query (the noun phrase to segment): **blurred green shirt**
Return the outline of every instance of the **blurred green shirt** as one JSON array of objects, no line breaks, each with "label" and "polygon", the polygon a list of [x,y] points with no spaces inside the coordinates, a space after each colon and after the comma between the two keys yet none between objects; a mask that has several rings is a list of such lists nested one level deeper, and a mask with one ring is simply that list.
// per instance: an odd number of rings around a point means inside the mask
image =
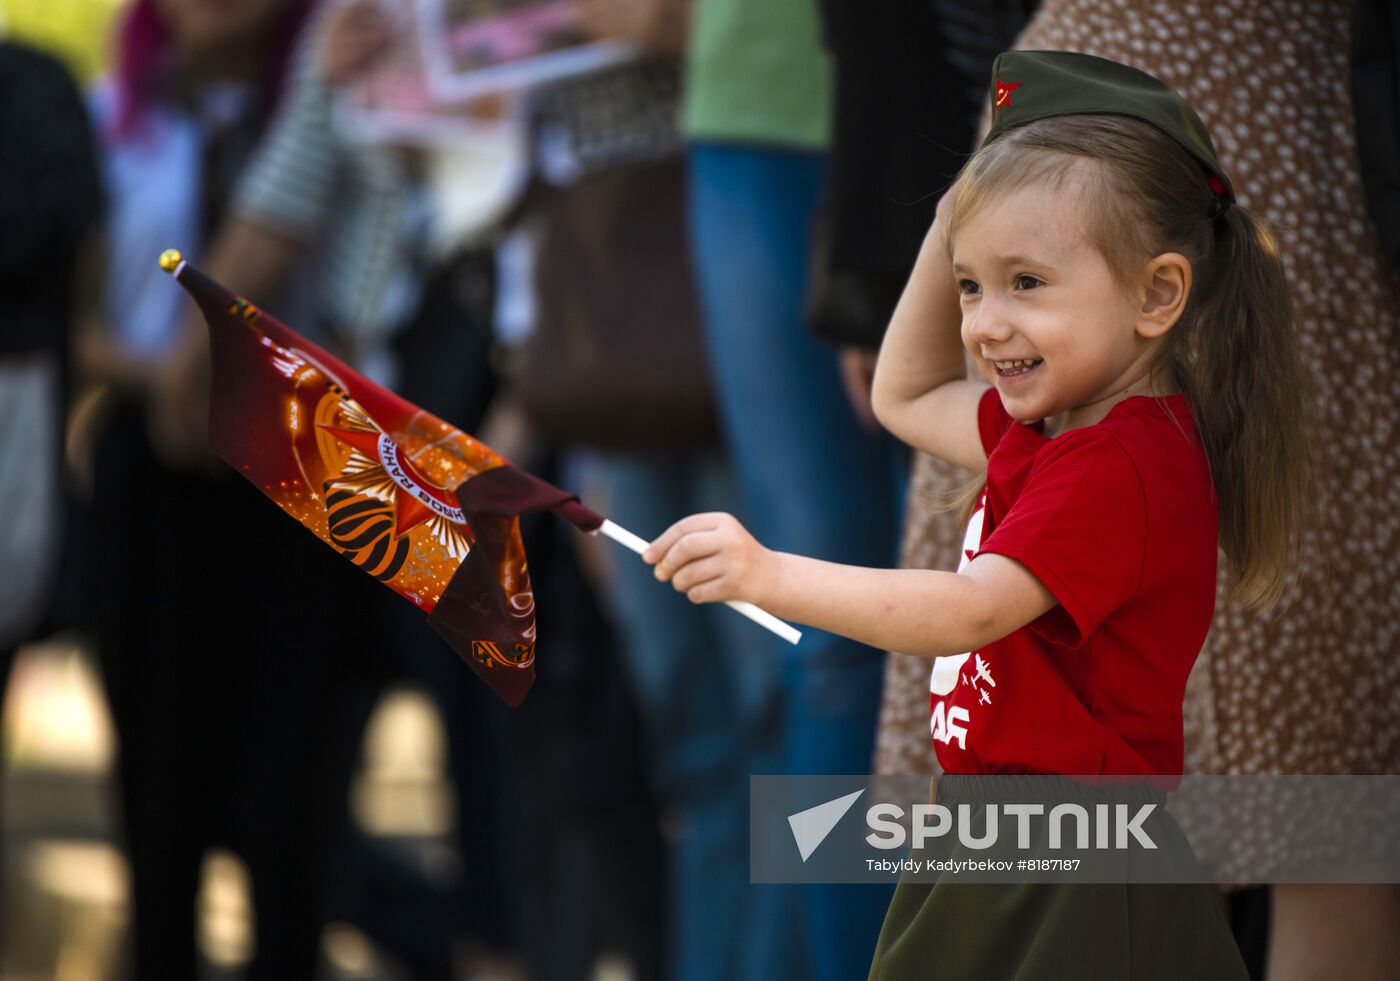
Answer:
[{"label": "blurred green shirt", "polygon": [[682,131],[689,139],[754,143],[812,150],[825,149],[830,136],[831,66],[822,42],[814,0],[695,0],[681,120]]}]

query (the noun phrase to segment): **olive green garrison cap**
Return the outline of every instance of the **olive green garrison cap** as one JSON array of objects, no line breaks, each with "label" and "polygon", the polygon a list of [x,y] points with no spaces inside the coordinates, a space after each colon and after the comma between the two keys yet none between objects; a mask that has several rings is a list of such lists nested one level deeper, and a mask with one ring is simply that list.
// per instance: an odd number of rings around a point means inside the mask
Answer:
[{"label": "olive green garrison cap", "polygon": [[1234,201],[1233,189],[1216,156],[1215,149],[1201,118],[1175,90],[1142,71],[1114,62],[1084,54],[1056,51],[1008,51],[998,56],[994,63],[991,84],[993,119],[986,141],[992,141],[1009,130],[1044,118],[1063,115],[1104,114],[1131,116],[1154,126],[1176,141],[1201,164],[1222,206]]}]

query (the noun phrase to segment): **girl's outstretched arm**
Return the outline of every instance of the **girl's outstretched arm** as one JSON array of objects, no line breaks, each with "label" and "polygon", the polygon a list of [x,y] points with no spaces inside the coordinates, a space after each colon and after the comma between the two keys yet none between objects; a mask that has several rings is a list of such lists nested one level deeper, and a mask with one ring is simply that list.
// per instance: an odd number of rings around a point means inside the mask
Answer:
[{"label": "girl's outstretched arm", "polygon": [[925,239],[909,281],[894,312],[879,353],[872,389],[872,406],[878,421],[896,437],[915,448],[971,470],[981,470],[987,461],[977,426],[977,403],[987,385],[967,378],[966,353],[961,337],[962,317],[957,286],[953,276],[946,235],[950,197],[947,193],[939,203],[936,220]]},{"label": "girl's outstretched arm", "polygon": [[687,516],[669,528],[650,545],[642,558],[655,566],[655,575],[695,602],[748,601],[777,616],[836,633],[877,648],[931,658],[975,650],[1016,630],[1056,606],[1058,601],[1021,563],[995,554],[977,556],[961,573],[926,570],[893,570],[848,566],[769,550],[758,543],[734,517],[719,512]]}]

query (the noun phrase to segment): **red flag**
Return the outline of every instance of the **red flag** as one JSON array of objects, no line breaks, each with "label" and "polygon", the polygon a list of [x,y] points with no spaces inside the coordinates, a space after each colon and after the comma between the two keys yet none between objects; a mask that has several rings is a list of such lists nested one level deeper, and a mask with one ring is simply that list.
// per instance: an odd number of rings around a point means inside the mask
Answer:
[{"label": "red flag", "polygon": [[536,631],[533,600],[517,515],[550,509],[586,532],[599,528],[604,518],[579,504],[577,498],[517,468],[482,443],[364,377],[316,345],[168,252],[160,260],[199,304],[210,331],[212,359],[210,434],[214,451],[323,541],[429,614],[428,621],[504,700],[517,706],[533,682]]}]

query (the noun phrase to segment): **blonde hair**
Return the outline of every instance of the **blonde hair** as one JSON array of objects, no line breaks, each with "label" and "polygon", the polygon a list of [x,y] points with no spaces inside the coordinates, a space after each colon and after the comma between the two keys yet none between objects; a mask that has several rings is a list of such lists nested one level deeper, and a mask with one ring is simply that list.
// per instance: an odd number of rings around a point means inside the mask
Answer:
[{"label": "blonde hair", "polygon": [[1062,186],[1072,175],[1081,178],[1088,233],[1124,289],[1140,274],[1143,263],[1164,252],[1180,252],[1192,264],[1193,284],[1185,309],[1163,344],[1160,367],[1190,400],[1198,434],[1208,459],[1220,513],[1220,542],[1230,567],[1232,592],[1241,602],[1260,609],[1275,604],[1283,589],[1310,484],[1306,418],[1309,402],[1299,359],[1290,300],[1276,242],[1262,221],[1237,204],[1212,217],[1216,199],[1199,164],[1169,137],[1148,123],[1116,115],[1072,115],[1046,118],[1009,131],[983,147],[966,163],[955,186],[948,238],[991,199],[1008,191],[1038,185]]}]

